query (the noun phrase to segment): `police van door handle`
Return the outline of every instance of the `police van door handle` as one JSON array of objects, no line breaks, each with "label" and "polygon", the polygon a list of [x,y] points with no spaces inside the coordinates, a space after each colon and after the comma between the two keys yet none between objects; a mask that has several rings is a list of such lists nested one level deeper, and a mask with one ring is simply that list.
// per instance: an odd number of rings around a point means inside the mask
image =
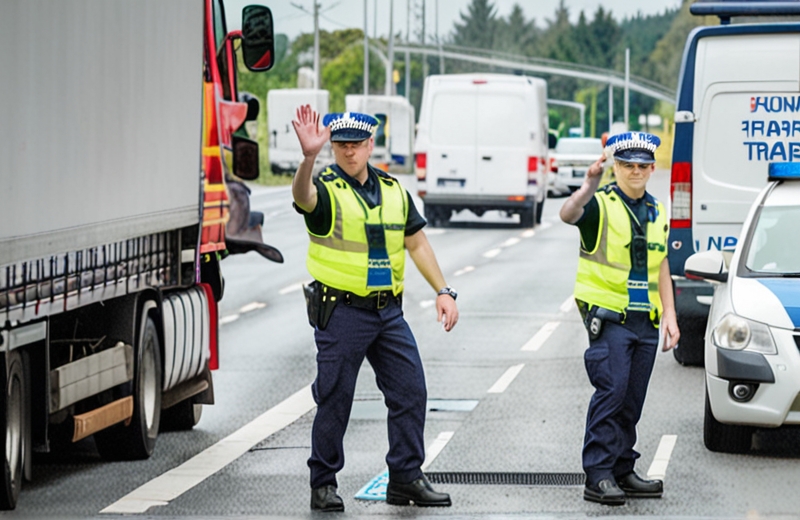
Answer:
[{"label": "police van door handle", "polygon": [[493,158],[490,156],[482,156],[482,160],[489,161]]}]

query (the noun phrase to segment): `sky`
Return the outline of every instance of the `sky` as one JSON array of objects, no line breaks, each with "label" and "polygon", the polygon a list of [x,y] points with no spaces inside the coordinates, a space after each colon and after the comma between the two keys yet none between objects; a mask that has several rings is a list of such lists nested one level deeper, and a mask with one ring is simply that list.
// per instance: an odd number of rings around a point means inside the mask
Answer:
[{"label": "sky", "polygon": [[[389,33],[390,18],[389,14],[390,0],[316,0],[320,5],[320,29],[331,31],[346,28],[364,28],[364,6],[366,1],[368,32],[370,36],[386,37]],[[313,11],[313,0],[225,0],[228,30],[239,29],[242,6],[252,3],[259,3],[271,8],[273,15],[275,33],[284,33],[292,40],[303,32],[313,33],[313,16],[309,13]],[[661,13],[666,9],[679,7],[682,0],[564,0],[574,23],[582,9],[590,20],[600,4],[618,20],[636,15],[638,11],[645,15]],[[460,22],[460,12],[466,13],[471,0],[425,0],[426,12],[426,33],[431,36],[436,34],[436,11],[438,2],[438,28],[443,38],[452,31],[455,22]],[[538,26],[545,27],[547,19],[552,19],[560,0],[493,0],[498,16],[506,17],[517,2],[522,8],[526,19],[534,18]],[[393,26],[395,33],[406,34],[407,2],[422,4],[422,0],[393,0],[394,19]],[[414,42],[415,21],[412,13],[411,29]],[[304,11],[292,4],[304,7]]]}]

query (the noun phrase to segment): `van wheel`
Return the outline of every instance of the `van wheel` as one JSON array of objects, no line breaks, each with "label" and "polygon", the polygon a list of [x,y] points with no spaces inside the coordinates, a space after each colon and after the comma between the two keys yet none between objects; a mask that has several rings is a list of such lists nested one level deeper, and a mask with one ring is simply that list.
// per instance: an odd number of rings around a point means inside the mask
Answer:
[{"label": "van wheel", "polygon": [[536,208],[536,221],[535,219],[536,224],[541,224],[542,220],[543,209],[546,198],[545,196],[541,201],[537,203]]},{"label": "van wheel", "polygon": [[520,217],[520,226],[523,228],[533,228],[535,225],[535,214],[536,210],[535,205],[533,208],[525,209],[519,213]]},{"label": "van wheel", "polygon": [[162,371],[160,345],[157,329],[153,320],[149,315],[144,317],[135,352],[134,378],[132,382],[134,403],[133,414],[129,424],[120,423],[99,432],[94,435],[97,448],[103,458],[110,460],[133,460],[149,458],[153,453],[159,429],[160,421],[162,381]]},{"label": "van wheel", "polygon": [[751,448],[752,438],[755,428],[748,426],[729,425],[718,422],[714,417],[711,407],[707,389],[706,387],[704,426],[704,444],[708,450],[716,452],[733,453],[738,454],[747,453]]},{"label": "van wheel", "polygon": [[26,449],[29,444],[29,435],[27,407],[25,405],[25,372],[21,354],[18,350],[9,352],[5,356],[4,362],[0,363],[0,429],[0,446],[4,447],[3,467],[0,476],[0,510],[13,510],[16,506],[22,483]]}]

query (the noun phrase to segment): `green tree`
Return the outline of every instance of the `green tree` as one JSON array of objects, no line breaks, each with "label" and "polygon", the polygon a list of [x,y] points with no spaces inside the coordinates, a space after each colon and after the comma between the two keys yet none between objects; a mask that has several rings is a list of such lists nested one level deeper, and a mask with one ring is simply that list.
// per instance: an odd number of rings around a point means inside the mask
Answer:
[{"label": "green tree", "polygon": [[536,45],[536,41],[540,32],[537,27],[534,20],[526,21],[523,10],[519,4],[514,4],[512,10],[507,19],[501,18],[497,20],[494,44],[494,50],[515,54],[525,54],[527,50]]},{"label": "green tree", "polygon": [[497,22],[495,5],[488,0],[472,0],[467,9],[467,13],[460,12],[461,23],[455,22],[452,40],[455,45],[480,49],[493,49]]}]

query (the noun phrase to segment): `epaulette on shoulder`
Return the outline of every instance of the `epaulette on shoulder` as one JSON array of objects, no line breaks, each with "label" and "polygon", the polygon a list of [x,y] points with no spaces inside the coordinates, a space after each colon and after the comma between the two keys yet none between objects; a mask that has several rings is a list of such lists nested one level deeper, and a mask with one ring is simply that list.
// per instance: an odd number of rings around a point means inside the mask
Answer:
[{"label": "epaulette on shoulder", "polygon": [[331,173],[324,174],[320,176],[320,179],[324,181],[325,182],[330,182],[334,180],[338,177],[336,173],[335,172],[331,172]]},{"label": "epaulette on shoulder", "polygon": [[378,168],[374,167],[370,165],[370,167],[382,181],[390,183],[398,182],[398,180],[390,175],[386,172]]},{"label": "epaulette on shoulder", "polygon": [[611,182],[599,188],[598,191],[602,191],[606,193],[607,194],[613,191],[614,187],[616,184],[615,182]]}]

